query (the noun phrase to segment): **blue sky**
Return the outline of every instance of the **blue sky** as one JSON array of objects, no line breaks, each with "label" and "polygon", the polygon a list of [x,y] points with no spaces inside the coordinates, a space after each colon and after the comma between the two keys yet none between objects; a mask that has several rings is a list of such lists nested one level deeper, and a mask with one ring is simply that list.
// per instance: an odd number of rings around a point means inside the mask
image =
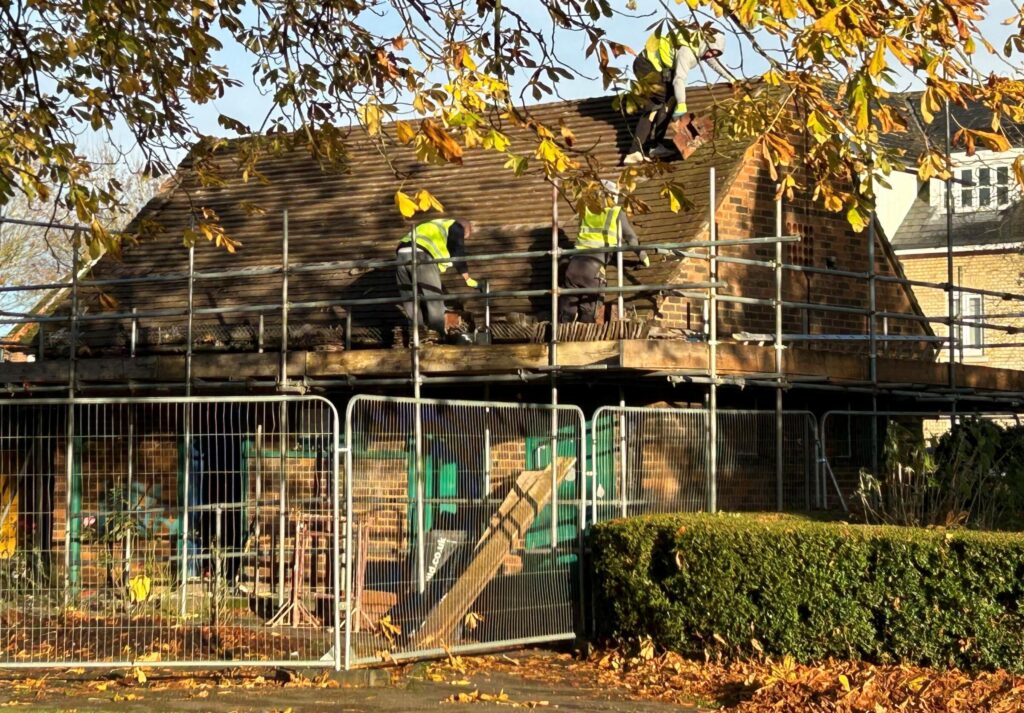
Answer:
[{"label": "blue sky", "polygon": [[[232,76],[244,82],[242,87],[230,90],[225,97],[204,106],[194,106],[193,111],[197,127],[206,134],[223,135],[224,131],[217,123],[217,114],[225,113],[250,125],[259,125],[271,105],[269,99],[260,92],[252,78],[251,59],[242,48],[227,39],[217,61],[228,67]],[[603,23],[610,38],[636,48],[643,45],[650,24],[666,16],[662,5],[654,0],[638,0],[638,10],[630,16],[620,16]],[[586,76],[596,77],[593,61],[584,57],[585,44],[583,36],[560,31],[555,38],[555,44],[562,58]],[[767,66],[734,36],[730,34],[724,60],[737,75],[754,76],[764,71]],[[1002,21],[1015,12],[1011,0],[992,0],[989,15],[982,25],[986,38],[999,49],[1014,28],[1003,25]],[[563,98],[581,98],[605,93],[599,80],[580,77],[558,83],[558,93]],[[506,7],[515,9],[533,22],[535,27],[549,27],[551,22],[535,0],[505,0]],[[1010,73],[1014,68],[999,58],[988,56],[983,48],[979,48],[976,64],[983,72]],[[399,27],[393,18],[372,18],[374,28],[382,33],[397,34]],[[905,75],[894,89],[900,90],[920,88],[920,81]],[[131,139],[125,130],[116,130],[114,140],[127,149]],[[513,92],[516,96],[522,85],[522,79],[512,78]],[[616,63],[627,70],[632,57],[621,57]],[[625,7],[623,0],[616,0],[616,6]]]}]

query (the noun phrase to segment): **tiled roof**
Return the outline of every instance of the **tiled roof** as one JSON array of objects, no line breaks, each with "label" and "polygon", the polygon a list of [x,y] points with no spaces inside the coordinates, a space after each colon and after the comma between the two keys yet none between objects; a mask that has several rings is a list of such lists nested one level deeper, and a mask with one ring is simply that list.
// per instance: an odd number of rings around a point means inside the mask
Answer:
[{"label": "tiled roof", "polygon": [[[887,101],[904,118],[908,128],[906,132],[885,134],[881,137],[883,144],[903,152],[911,165],[930,145],[941,152],[945,149],[945,123],[944,112],[937,113],[930,125],[925,123],[920,107],[922,92],[915,91],[893,94]],[[972,103],[964,107],[954,104],[950,104],[950,130],[951,138],[962,128],[992,131],[992,111],[979,103]],[[1016,124],[1003,117],[1001,126],[1011,144],[1016,147],[1024,147],[1024,124]],[[955,153],[964,151],[964,146],[954,145],[951,150]]]},{"label": "tiled roof", "polygon": [[[269,183],[245,182],[232,170],[224,186],[187,191],[180,189],[152,202],[139,217],[158,220],[167,236],[126,248],[121,259],[103,258],[93,273],[99,279],[187,271],[187,254],[180,237],[189,226],[191,205],[213,207],[227,232],[242,244],[234,255],[204,243],[195,250],[196,271],[280,265],[283,215],[288,210],[290,264],[392,257],[399,237],[408,230],[393,206],[395,189],[427,189],[445,204],[447,216],[474,219],[477,228],[468,247],[470,253],[540,250],[550,247],[552,190],[538,170],[515,179],[495,153],[467,151],[463,166],[426,166],[401,147],[393,150],[390,168],[376,147],[363,138],[353,140],[346,173],[325,173],[303,149],[265,158],[258,167]],[[673,215],[660,195],[661,182],[653,179],[640,187],[639,194],[654,210],[633,220],[642,242],[650,244],[695,239],[708,223],[708,167],[717,166],[720,197],[741,163],[747,143],[717,140],[699,149],[688,161],[672,164],[673,178],[689,189],[693,209]],[[533,106],[532,115],[551,126],[563,121],[576,135],[576,146],[589,148],[611,176],[628,146],[634,117],[622,117],[608,97]],[[394,296],[396,292],[392,268],[292,274],[289,286],[290,302]],[[242,304],[270,304],[280,299],[280,277],[197,281],[194,304],[200,308],[220,308]],[[548,258],[470,264],[474,277],[491,279],[492,290],[545,289],[551,285]],[[186,303],[185,284],[143,284],[107,287],[106,310],[182,308]],[[384,334],[403,321],[394,305],[355,307],[353,313],[354,327],[378,327]],[[635,257],[627,253],[627,282],[655,284],[669,280],[677,260],[656,255],[651,269],[635,272]],[[495,299],[495,316],[516,311],[548,318],[548,297]],[[129,325],[123,321],[114,329],[109,323],[91,323],[85,338],[101,349],[125,340]],[[318,309],[291,313],[291,324],[338,322],[337,311]],[[727,87],[692,88],[687,97],[694,112],[706,111],[715,96]],[[257,313],[197,317],[197,327],[257,322]],[[572,240],[577,221],[570,205],[562,199],[559,206],[559,225]],[[523,130],[509,130],[513,149],[528,153],[533,142]],[[180,329],[182,318],[141,321],[142,326]],[[444,280],[452,293],[468,292],[451,270]],[[230,142],[217,159],[227,167],[238,159]],[[637,299],[637,309],[650,309],[652,298]],[[277,321],[277,312],[267,311],[267,325]],[[243,203],[260,208],[259,216],[245,210]],[[483,313],[477,301],[472,310]]]},{"label": "tiled roof", "polygon": [[[954,212],[952,236],[954,247],[997,245],[1024,242],[1024,204],[1018,201],[1006,208],[988,211]],[[945,204],[931,205],[929,199],[929,187],[926,182],[920,189],[916,199],[892,241],[893,246],[897,251],[945,248],[947,244],[947,222]]]}]

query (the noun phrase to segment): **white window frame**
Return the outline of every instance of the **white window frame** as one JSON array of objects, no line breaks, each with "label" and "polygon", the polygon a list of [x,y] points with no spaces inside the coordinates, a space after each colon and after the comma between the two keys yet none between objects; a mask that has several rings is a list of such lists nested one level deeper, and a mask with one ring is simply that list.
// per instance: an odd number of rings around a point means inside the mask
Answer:
[{"label": "white window frame", "polygon": [[953,186],[956,208],[962,213],[1000,210],[1009,206],[1018,196],[1010,171],[1010,164],[985,162],[971,165],[961,165],[953,170],[956,181]]},{"label": "white window frame", "polygon": [[[966,324],[957,324],[955,332],[957,339],[956,350],[958,354],[962,353],[964,357],[971,356],[977,357],[985,354],[985,329],[980,326],[970,326]],[[954,304],[956,319],[966,322],[970,321],[983,322],[985,317],[984,295],[967,292],[957,292],[954,298]],[[967,310],[962,309],[965,304],[969,306]]]}]

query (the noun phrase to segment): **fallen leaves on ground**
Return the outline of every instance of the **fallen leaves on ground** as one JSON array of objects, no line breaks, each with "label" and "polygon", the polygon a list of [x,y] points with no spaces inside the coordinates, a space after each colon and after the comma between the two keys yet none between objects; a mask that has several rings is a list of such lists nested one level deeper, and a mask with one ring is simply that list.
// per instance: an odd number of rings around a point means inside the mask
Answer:
[{"label": "fallen leaves on ground", "polygon": [[453,694],[442,701],[442,703],[490,703],[515,708],[525,708],[534,709],[540,707],[545,707],[549,706],[549,701],[521,701],[513,700],[502,690],[495,694],[490,694],[477,689],[470,692],[461,692]]},{"label": "fallen leaves on ground", "polygon": [[[633,652],[604,649],[580,659],[567,653],[526,651],[510,655],[458,656],[449,651],[446,658],[417,669],[411,666],[393,668],[394,677],[418,676],[451,686],[443,704],[485,704],[519,708],[548,707],[549,701],[522,701],[502,690],[482,691],[490,673],[545,683],[553,691],[588,689],[629,698],[712,708],[733,713],[780,713],[814,711],[833,713],[1004,713],[1024,710],[1024,677],[1001,671],[968,673],[959,670],[832,660],[816,665],[803,665],[787,657],[728,662],[695,660],[656,650],[649,642],[640,642]],[[0,679],[0,697],[9,698],[0,707],[23,706],[48,694],[70,696],[103,693],[108,701],[143,700],[143,693],[172,690],[187,692],[184,697],[201,699],[233,689],[336,688],[338,684],[328,672],[311,676],[277,670],[256,671],[239,669],[193,675],[147,666],[145,684],[130,670],[115,677],[81,678],[82,671],[74,668],[61,675],[26,675]]]},{"label": "fallen leaves on ground", "polygon": [[969,673],[954,669],[935,669],[904,665],[876,665],[864,662],[829,660],[817,665],[803,665],[788,657],[729,662],[692,660],[673,653],[652,654],[652,649],[642,643],[633,656],[614,650],[599,650],[583,660],[564,655],[526,656],[510,665],[500,657],[488,657],[485,665],[474,659],[471,669],[500,670],[557,685],[614,690],[636,699],[711,707],[734,713],[766,713],[818,711],[841,713],[885,713],[892,711],[919,713],[1008,713],[1024,710],[1024,677],[1002,671]]}]

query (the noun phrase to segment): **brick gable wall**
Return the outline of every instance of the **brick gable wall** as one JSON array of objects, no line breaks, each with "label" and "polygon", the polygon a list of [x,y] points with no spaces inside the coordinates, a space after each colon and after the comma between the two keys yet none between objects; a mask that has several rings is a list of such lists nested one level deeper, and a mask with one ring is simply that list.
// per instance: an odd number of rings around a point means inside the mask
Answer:
[{"label": "brick gable wall", "polygon": [[[827,212],[808,198],[798,195],[796,200],[783,202],[783,234],[801,236],[801,242],[783,244],[783,263],[825,268],[830,265],[840,271],[866,272],[868,268],[868,230],[858,234],[848,224],[844,215]],[[748,158],[719,202],[717,214],[718,238],[723,240],[775,236],[775,187],[762,160]],[[869,304],[869,287],[866,279],[785,270],[783,274],[783,297],[786,301],[867,308]],[[791,307],[784,310],[784,333],[841,334],[868,334],[868,321],[865,315]],[[719,294],[766,299],[775,298],[774,270],[767,268],[719,262],[719,280],[728,284]],[[719,308],[719,336],[726,341],[736,332],[774,333],[774,307],[721,302]],[[705,328],[704,302],[670,295],[659,303],[659,323],[666,328],[679,327],[700,332]],[[899,284],[876,282],[877,311],[915,315],[915,307],[908,290]],[[908,319],[889,318],[885,327],[880,317],[875,324],[879,334],[926,335],[928,329],[920,322]],[[772,262],[775,256],[774,244],[720,248],[720,255]],[[899,272],[884,237],[876,230],[875,269],[877,275],[896,276]],[[672,282],[708,280],[708,261],[691,259],[681,262]],[[867,352],[867,341],[798,342],[795,347],[851,352]],[[889,355],[931,358],[931,346],[918,342],[894,342],[889,345]],[[694,239],[708,240],[707,229]]]}]

